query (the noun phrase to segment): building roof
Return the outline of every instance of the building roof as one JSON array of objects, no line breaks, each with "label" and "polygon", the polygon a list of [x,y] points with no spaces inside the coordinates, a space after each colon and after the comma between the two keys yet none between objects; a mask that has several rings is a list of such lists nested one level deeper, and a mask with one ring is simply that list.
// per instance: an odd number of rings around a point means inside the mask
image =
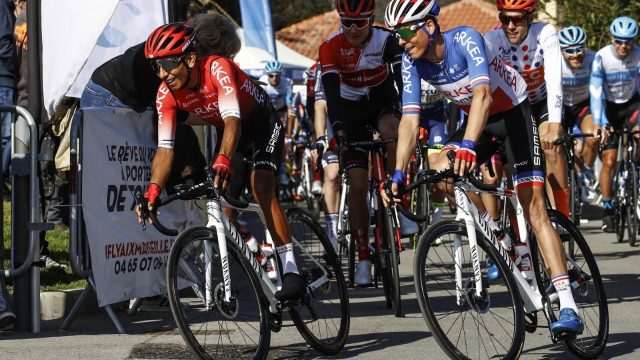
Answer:
[{"label": "building roof", "polygon": [[[339,24],[339,19],[336,11],[331,11],[304,20],[284,28],[276,32],[276,38],[287,46],[312,59],[318,59],[318,49],[330,34],[338,30]],[[447,30],[462,25],[467,25],[483,33],[488,31],[498,24],[498,12],[494,4],[481,0],[461,0],[442,7],[438,18],[442,29]]]}]

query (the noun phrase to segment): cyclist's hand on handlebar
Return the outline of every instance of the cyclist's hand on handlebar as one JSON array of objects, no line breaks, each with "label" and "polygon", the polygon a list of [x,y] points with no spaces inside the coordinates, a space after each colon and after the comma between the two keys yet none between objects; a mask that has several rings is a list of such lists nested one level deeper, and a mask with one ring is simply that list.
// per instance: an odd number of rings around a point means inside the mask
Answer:
[{"label": "cyclist's hand on handlebar", "polygon": [[600,145],[602,146],[606,145],[607,142],[610,135],[608,130],[607,129],[602,127],[599,125],[594,125],[594,127],[593,129],[595,134],[597,134],[599,130],[601,134],[600,139]]},{"label": "cyclist's hand on handlebar", "polygon": [[213,173],[213,184],[214,188],[224,191],[227,185],[231,178],[232,174],[231,175],[230,159],[226,155],[222,154],[218,154],[211,168]]},{"label": "cyclist's hand on handlebar", "polygon": [[540,138],[541,146],[543,150],[548,150],[553,148],[557,141],[561,138],[562,134],[562,124],[558,123],[548,122],[547,130],[544,134],[540,134]]},{"label": "cyclist's hand on handlebar", "polygon": [[322,136],[318,137],[313,145],[312,150],[312,154],[315,160],[318,156],[326,151],[328,147],[328,143],[326,137],[327,136]]},{"label": "cyclist's hand on handlebar", "polygon": [[384,205],[387,206],[391,203],[393,197],[393,202],[398,203],[402,200],[398,195],[400,187],[404,182],[406,175],[403,171],[396,169],[391,179],[386,181],[383,186],[380,190]]},{"label": "cyclist's hand on handlebar", "polygon": [[460,145],[455,154],[454,171],[457,175],[464,176],[469,172],[475,169],[477,164],[476,149],[476,145],[474,141],[468,140],[463,140]]},{"label": "cyclist's hand on handlebar", "polygon": [[144,195],[140,202],[134,208],[136,215],[138,223],[142,224],[144,220],[145,221],[149,221],[149,223],[152,223],[149,214],[151,211],[155,211],[155,203],[161,191],[160,186],[154,183],[150,183],[147,191]]}]

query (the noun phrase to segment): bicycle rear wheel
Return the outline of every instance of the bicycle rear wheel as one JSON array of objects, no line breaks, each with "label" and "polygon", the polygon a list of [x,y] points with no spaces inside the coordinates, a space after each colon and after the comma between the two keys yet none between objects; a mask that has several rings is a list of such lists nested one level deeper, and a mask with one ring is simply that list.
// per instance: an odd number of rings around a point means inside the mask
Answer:
[{"label": "bicycle rear wheel", "polygon": [[167,279],[169,303],[173,317],[183,338],[193,353],[202,359],[220,358],[247,359],[265,359],[269,350],[270,338],[270,330],[267,319],[267,310],[262,300],[263,296],[260,281],[248,262],[232,243],[228,240],[228,266],[232,281],[231,301],[227,303],[224,299],[225,293],[221,259],[218,246],[216,231],[205,227],[196,227],[183,232],[176,240],[172,246],[167,265]]},{"label": "bicycle rear wheel", "polygon": [[350,312],[347,288],[337,256],[328,238],[317,222],[307,213],[300,208],[287,209],[287,216],[291,229],[294,252],[300,273],[307,281],[307,292],[301,303],[290,311],[291,318],[298,329],[309,345],[327,356],[339,353],[346,343],[350,324]]},{"label": "bicycle rear wheel", "polygon": [[[489,284],[483,273],[483,296],[479,298],[475,296],[475,289],[473,265],[466,227],[462,222],[447,220],[432,225],[421,237],[417,248],[414,264],[414,278],[417,295],[422,313],[428,326],[441,347],[449,357],[456,359],[513,359],[519,356],[523,346],[525,335],[524,312],[516,283],[510,270],[497,251],[480,233],[476,232],[478,243],[477,255],[479,259],[491,258],[498,267],[503,276]],[[433,248],[432,243],[439,238],[443,239],[441,245]],[[462,287],[457,286],[457,272],[460,276]],[[455,261],[458,253],[459,260]]]},{"label": "bicycle rear wheel", "polygon": [[[549,210],[550,221],[564,228],[571,237],[575,245],[572,251],[568,248],[568,241],[563,240],[568,271],[573,290],[573,296],[585,326],[584,332],[575,339],[565,341],[570,351],[582,358],[596,358],[602,353],[607,343],[609,327],[608,305],[603,283],[596,261],[586,241],[577,227],[565,217],[553,210]],[[546,289],[550,284],[548,277],[544,284]]]},{"label": "bicycle rear wheel", "polygon": [[616,188],[615,193],[615,198],[614,215],[616,234],[618,242],[622,242],[624,237],[625,224],[627,216],[626,215],[627,208],[626,207],[625,190],[627,189],[623,186],[618,186],[621,182],[621,178],[623,177],[623,173],[626,166],[624,162],[618,162],[615,173],[614,179],[614,183]]}]

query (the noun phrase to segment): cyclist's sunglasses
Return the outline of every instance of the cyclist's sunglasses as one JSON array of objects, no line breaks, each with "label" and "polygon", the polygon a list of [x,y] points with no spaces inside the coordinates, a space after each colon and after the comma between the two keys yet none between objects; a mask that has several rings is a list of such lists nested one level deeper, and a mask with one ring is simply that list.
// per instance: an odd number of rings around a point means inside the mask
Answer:
[{"label": "cyclist's sunglasses", "polygon": [[354,27],[358,30],[362,29],[366,27],[370,24],[370,18],[345,18],[341,17],[340,20],[342,25],[344,29],[351,29]]},{"label": "cyclist's sunglasses", "polygon": [[501,24],[507,26],[511,23],[512,23],[516,26],[520,26],[525,24],[527,20],[527,16],[526,15],[516,16],[508,16],[503,14],[499,14],[499,20]]},{"label": "cyclist's sunglasses", "polygon": [[154,59],[151,61],[151,65],[155,73],[158,73],[161,67],[166,73],[170,72],[180,66],[183,62],[183,57],[164,57],[162,58]]},{"label": "cyclist's sunglasses", "polygon": [[409,41],[414,37],[415,37],[418,31],[421,27],[425,25],[426,22],[420,22],[422,23],[418,23],[411,26],[399,28],[394,30],[395,34],[395,36],[399,39],[401,39],[408,42]]},{"label": "cyclist's sunglasses", "polygon": [[279,73],[270,73],[268,74],[267,74],[269,78],[277,78],[281,76],[281,74]]},{"label": "cyclist's sunglasses", "polygon": [[633,43],[633,39],[624,39],[614,38],[614,43],[618,45],[627,45]]},{"label": "cyclist's sunglasses", "polygon": [[573,47],[575,48],[570,48],[562,49],[562,51],[568,55],[572,55],[577,56],[582,55],[584,52],[584,47]]}]

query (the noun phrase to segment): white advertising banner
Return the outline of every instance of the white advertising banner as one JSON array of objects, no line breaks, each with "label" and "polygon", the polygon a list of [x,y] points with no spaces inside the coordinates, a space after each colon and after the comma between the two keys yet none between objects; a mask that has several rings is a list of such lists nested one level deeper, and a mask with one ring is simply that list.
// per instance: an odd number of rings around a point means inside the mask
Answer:
[{"label": "white advertising banner", "polygon": [[[135,193],[146,193],[151,174],[151,162],[156,149],[152,111],[137,113],[128,109],[106,108],[83,108],[82,161],[82,192],[83,214],[86,225],[99,306],[139,297],[146,297],[166,293],[165,264],[174,239],[161,234],[148,224],[144,232],[134,215]],[[192,202],[176,201],[161,209],[159,219],[166,227],[181,229],[202,224],[202,220],[197,211],[187,211]]]}]

